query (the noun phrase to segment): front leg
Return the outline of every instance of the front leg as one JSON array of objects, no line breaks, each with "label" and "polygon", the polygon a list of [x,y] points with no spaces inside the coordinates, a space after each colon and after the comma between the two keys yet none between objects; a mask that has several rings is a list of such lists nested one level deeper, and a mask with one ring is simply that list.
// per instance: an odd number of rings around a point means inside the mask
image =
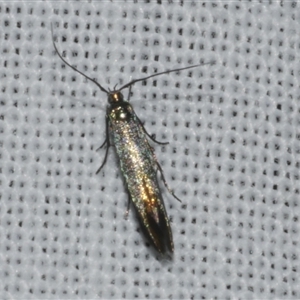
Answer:
[{"label": "front leg", "polygon": [[97,171],[96,174],[98,174],[104,166],[107,160],[109,147],[111,146],[109,136],[109,120],[108,115],[106,115],[106,119],[105,123],[106,129],[106,135],[105,140],[101,146],[96,150],[98,151],[100,149],[106,144],[106,151],[105,156],[103,162]]}]

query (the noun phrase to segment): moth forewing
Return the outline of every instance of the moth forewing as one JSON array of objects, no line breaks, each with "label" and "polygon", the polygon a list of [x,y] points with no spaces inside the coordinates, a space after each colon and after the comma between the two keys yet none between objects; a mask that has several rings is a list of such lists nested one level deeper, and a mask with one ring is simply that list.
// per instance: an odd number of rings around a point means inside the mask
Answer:
[{"label": "moth forewing", "polygon": [[158,163],[151,147],[149,143],[144,129],[136,115],[131,105],[127,102],[123,102],[113,106],[114,107],[108,110],[108,123],[110,135],[115,146],[120,165],[121,170],[125,180],[130,199],[135,208],[143,230],[158,251],[162,253],[173,252],[174,249],[171,229],[157,180]]}]

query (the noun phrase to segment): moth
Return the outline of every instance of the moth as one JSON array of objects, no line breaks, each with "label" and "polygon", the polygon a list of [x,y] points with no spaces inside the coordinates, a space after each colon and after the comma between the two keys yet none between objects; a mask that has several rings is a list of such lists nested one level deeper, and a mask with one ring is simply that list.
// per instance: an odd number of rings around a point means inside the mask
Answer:
[{"label": "moth", "polygon": [[171,227],[157,179],[157,173],[160,173],[164,184],[168,190],[177,200],[181,201],[173,192],[169,187],[165,179],[163,171],[154,153],[154,149],[150,144],[148,138],[154,142],[161,144],[169,144],[158,142],[147,132],[142,123],[134,111],[133,107],[125,100],[121,91],[128,88],[130,94],[132,85],[138,82],[147,80],[153,77],[198,67],[204,63],[176,69],[168,70],[145,77],[132,80],[118,89],[107,90],[92,78],[86,75],[68,63],[59,52],[54,41],[53,30],[51,25],[53,46],[58,56],[65,64],[98,86],[100,90],[106,94],[108,103],[106,113],[106,137],[104,142],[99,149],[106,146],[104,159],[96,174],[100,172],[106,163],[110,146],[112,140],[115,147],[121,170],[129,196],[127,210],[127,214],[129,209],[130,203],[132,203],[135,209],[142,228],[146,236],[158,251],[163,254],[174,252],[174,246]]}]

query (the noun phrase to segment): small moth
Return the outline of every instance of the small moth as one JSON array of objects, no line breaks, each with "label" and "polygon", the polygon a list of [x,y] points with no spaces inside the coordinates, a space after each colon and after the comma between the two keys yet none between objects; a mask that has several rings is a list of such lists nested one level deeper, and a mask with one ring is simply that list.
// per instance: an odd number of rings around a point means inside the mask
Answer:
[{"label": "small moth", "polygon": [[59,52],[54,41],[53,30],[51,25],[53,46],[57,54],[65,64],[83,76],[97,85],[101,91],[107,94],[108,105],[106,112],[106,137],[104,142],[99,149],[106,146],[106,150],[104,159],[96,174],[100,172],[107,160],[109,147],[111,146],[110,140],[112,139],[118,158],[129,196],[127,212],[128,213],[130,202],[135,207],[141,226],[145,234],[157,250],[159,252],[163,254],[174,252],[174,246],[170,224],[158,183],[157,176],[157,172],[159,171],[165,186],[172,195],[178,200],[181,201],[169,188],[164,176],[163,171],[155,156],[154,149],[149,143],[148,138],[159,144],[169,144],[157,142],[145,129],[142,123],[134,111],[132,106],[125,100],[121,91],[129,87],[129,95],[133,84],[164,74],[195,68],[203,65],[203,63],[186,67],[168,70],[138,79],[133,80],[118,89],[107,90],[92,78],[84,74],[68,63]]}]

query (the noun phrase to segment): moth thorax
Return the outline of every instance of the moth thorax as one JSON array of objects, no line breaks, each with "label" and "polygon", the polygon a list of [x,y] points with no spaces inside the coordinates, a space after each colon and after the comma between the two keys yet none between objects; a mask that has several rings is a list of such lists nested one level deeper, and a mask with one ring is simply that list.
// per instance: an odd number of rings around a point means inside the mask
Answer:
[{"label": "moth thorax", "polygon": [[113,108],[111,112],[111,117],[115,120],[120,121],[124,121],[129,120],[132,116],[132,108],[129,104],[125,102],[118,106]]}]

